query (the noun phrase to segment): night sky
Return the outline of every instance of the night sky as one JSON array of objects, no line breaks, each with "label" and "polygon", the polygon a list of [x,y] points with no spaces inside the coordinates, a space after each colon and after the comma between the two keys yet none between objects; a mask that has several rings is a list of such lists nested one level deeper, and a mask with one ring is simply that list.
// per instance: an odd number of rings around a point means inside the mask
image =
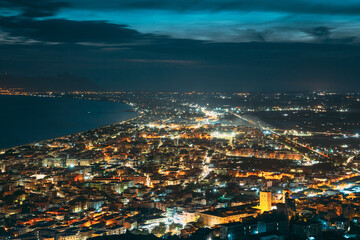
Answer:
[{"label": "night sky", "polygon": [[17,76],[51,76],[64,73],[69,73],[92,80],[107,90],[174,90],[179,91],[198,90],[202,91],[323,90],[360,90],[360,0],[202,0],[64,0],[60,1],[44,0],[0,0],[0,72],[5,72]]}]

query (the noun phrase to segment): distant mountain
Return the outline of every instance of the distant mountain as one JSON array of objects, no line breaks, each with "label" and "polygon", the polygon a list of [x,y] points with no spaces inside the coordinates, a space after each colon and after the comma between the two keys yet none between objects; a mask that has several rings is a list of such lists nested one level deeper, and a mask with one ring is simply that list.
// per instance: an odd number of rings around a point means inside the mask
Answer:
[{"label": "distant mountain", "polygon": [[28,77],[19,77],[7,74],[0,74],[0,88],[23,88],[27,90],[42,91],[73,91],[77,90],[82,91],[98,91],[103,89],[100,86],[92,81],[85,78],[81,78],[70,74],[65,73],[60,75],[54,76]]}]

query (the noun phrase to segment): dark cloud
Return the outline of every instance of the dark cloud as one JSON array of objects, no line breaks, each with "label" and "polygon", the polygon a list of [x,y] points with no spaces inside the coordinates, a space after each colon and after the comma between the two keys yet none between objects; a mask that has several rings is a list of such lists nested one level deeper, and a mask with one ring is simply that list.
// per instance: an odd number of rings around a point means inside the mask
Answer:
[{"label": "dark cloud", "polygon": [[331,31],[332,29],[328,27],[324,26],[318,26],[320,27],[316,27],[309,30],[307,30],[303,31],[313,37],[316,41],[321,42],[333,43],[332,42],[330,36],[331,35]]},{"label": "dark cloud", "polygon": [[109,43],[119,43],[132,42],[141,39],[143,40],[151,36],[141,34],[134,30],[127,27],[128,26],[108,23],[101,21],[74,21],[62,19],[40,20],[36,20],[24,18],[12,17],[4,17],[0,19],[0,28],[4,31],[15,37],[26,37],[35,40],[48,42],[71,43],[85,42],[96,43],[100,42]]},{"label": "dark cloud", "polygon": [[249,39],[253,41],[257,41],[264,42],[266,41],[266,38],[267,32],[261,32],[254,29],[249,29],[245,32],[245,36]]},{"label": "dark cloud", "polygon": [[38,41],[39,43],[50,44],[48,43],[66,44],[70,43],[90,46],[102,48],[110,47],[111,48],[120,46],[125,47],[127,46],[132,47],[139,45],[162,45],[166,49],[168,45],[174,45],[178,44],[182,45],[193,44],[200,44],[204,41],[200,41],[188,39],[174,39],[164,35],[146,34],[141,33],[125,25],[114,24],[103,21],[75,21],[63,19],[50,19],[40,20],[17,17],[0,17],[0,30],[10,35],[10,37],[20,37],[24,39],[29,39]]},{"label": "dark cloud", "polygon": [[330,0],[329,1],[309,0],[278,0],[274,1],[264,0],[195,0],[123,0],[120,1],[116,0],[99,1],[87,0],[75,0],[73,1],[69,1],[73,7],[106,9],[157,9],[179,11],[221,11],[225,10],[238,11],[273,11],[293,13],[335,14],[341,14],[356,15],[360,14],[360,2],[342,2]]},{"label": "dark cloud", "polygon": [[18,10],[22,11],[21,15],[24,17],[45,17],[54,15],[58,9],[69,6],[68,2],[61,1],[43,0],[3,0],[1,1],[0,2],[0,8],[5,8],[14,10]]},{"label": "dark cloud", "polygon": [[316,27],[306,32],[309,33],[310,35],[314,35],[312,36],[323,39],[329,38],[331,32],[331,28],[324,26],[319,26],[321,27]]},{"label": "dark cloud", "polygon": [[333,37],[332,34],[332,28],[325,26],[318,26],[320,27],[316,27],[309,30],[305,30],[304,32],[312,36],[318,41],[323,43],[338,44],[343,44],[355,42],[356,36],[340,37]]}]

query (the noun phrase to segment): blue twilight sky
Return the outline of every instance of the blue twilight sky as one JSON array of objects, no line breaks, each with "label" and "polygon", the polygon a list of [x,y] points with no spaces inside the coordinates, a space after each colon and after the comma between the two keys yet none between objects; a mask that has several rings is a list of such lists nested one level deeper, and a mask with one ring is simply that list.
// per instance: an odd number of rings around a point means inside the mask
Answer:
[{"label": "blue twilight sky", "polygon": [[202,0],[56,0],[0,0],[0,71],[20,76],[48,76],[66,72],[90,79],[105,89],[132,90],[310,90],[318,89],[353,90],[360,88],[360,1],[350,0],[337,1],[333,0]]}]

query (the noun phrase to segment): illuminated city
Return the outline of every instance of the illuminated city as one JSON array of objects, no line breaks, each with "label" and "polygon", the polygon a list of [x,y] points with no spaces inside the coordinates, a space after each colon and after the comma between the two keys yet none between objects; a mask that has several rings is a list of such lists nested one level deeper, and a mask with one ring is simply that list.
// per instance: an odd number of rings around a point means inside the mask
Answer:
[{"label": "illuminated city", "polygon": [[[294,122],[294,128],[275,127],[258,117],[260,113],[281,111],[281,116],[306,114],[315,122],[319,115],[329,111],[343,116],[341,109],[351,109],[357,104],[360,94],[325,94],[321,92],[313,92],[297,94],[268,94],[264,96],[247,93],[247,98],[256,101],[261,98],[276,96],[280,98],[310,98],[306,106],[300,105],[279,106],[281,101],[271,101],[274,105],[247,107],[219,106],[221,100],[213,104],[206,104],[221,96],[238,101],[238,93],[113,93],[76,92],[72,93],[51,93],[53,97],[64,97],[96,99],[125,102],[133,107],[139,115],[127,121],[63,137],[1,151],[2,191],[2,209],[5,229],[16,238],[26,239],[35,233],[41,239],[82,239],[111,235],[132,234],[138,236],[153,234],[157,236],[191,238],[200,234],[210,239],[245,239],[257,236],[270,236],[276,239],[292,236],[299,238],[317,237],[335,232],[340,237],[357,237],[358,201],[360,201],[359,150],[358,136],[352,123],[343,122],[344,126],[316,127],[316,131],[308,128],[307,124]],[[333,98],[340,99],[337,106],[325,107],[318,111],[318,101]],[[29,93],[30,94],[46,96],[50,93]],[[344,144],[342,139],[348,140],[349,144]],[[319,120],[321,126],[325,123]]]},{"label": "illuminated city", "polygon": [[0,240],[290,240],[331,240],[360,239],[360,1],[352,0],[120,0],[0,0]]}]

